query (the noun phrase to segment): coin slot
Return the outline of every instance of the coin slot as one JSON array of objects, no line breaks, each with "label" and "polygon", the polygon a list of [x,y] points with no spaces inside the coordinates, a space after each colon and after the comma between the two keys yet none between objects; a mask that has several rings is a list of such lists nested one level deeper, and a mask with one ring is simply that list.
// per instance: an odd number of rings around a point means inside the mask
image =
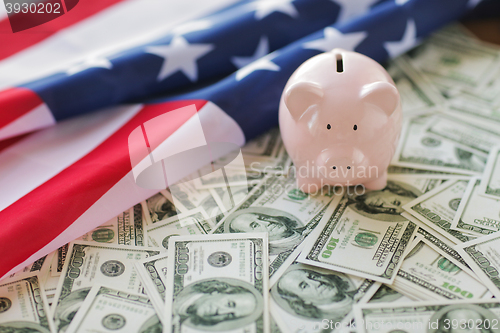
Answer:
[{"label": "coin slot", "polygon": [[343,65],[343,61],[342,54],[336,54],[336,61],[337,65],[336,68],[338,73],[342,73],[344,70]]}]

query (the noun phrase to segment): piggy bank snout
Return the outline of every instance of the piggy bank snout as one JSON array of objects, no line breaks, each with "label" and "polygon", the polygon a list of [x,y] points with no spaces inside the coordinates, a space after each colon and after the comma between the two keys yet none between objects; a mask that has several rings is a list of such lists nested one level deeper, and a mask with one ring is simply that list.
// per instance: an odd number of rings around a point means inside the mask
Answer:
[{"label": "piggy bank snout", "polygon": [[319,156],[318,164],[325,169],[328,173],[332,173],[332,171],[354,171],[362,166],[364,168],[368,166],[367,159],[364,153],[358,149],[354,148],[342,147],[337,148],[333,148],[322,152]]}]

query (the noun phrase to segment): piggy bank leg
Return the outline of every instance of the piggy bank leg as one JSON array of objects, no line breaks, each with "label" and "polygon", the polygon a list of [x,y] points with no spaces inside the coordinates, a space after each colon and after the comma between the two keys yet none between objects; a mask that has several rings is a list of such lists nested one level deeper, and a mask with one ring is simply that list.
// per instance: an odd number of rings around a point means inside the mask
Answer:
[{"label": "piggy bank leg", "polygon": [[320,179],[316,178],[301,177],[297,175],[297,185],[300,190],[305,193],[310,193],[319,192],[321,189],[323,185]]},{"label": "piggy bank leg", "polygon": [[371,190],[381,190],[386,187],[387,183],[387,171],[386,171],[380,175],[380,177],[374,180],[364,183],[365,188]]}]

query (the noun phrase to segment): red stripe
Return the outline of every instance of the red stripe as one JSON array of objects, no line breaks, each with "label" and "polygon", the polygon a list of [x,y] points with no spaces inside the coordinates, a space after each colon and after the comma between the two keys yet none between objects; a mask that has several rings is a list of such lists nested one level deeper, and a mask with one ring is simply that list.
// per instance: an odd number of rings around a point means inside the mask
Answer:
[{"label": "red stripe", "polygon": [[26,88],[11,88],[0,92],[0,129],[15,120],[31,111],[45,102],[34,92]]},{"label": "red stripe", "polygon": [[[129,172],[131,168],[128,145],[128,137],[131,132],[146,121],[164,113],[185,106],[195,104],[198,111],[207,101],[196,100],[175,102],[146,106],[134,117],[91,152],[22,198],[0,212],[0,253],[9,253],[0,257],[0,277],[4,275],[14,267],[23,262],[34,253],[46,245],[68,227]],[[177,130],[183,122],[177,121],[165,125],[165,133],[171,134]]]},{"label": "red stripe", "polygon": [[12,31],[8,18],[0,21],[0,61],[38,43],[51,36],[61,30],[71,26],[107,8],[125,0],[81,0],[75,8],[67,13],[51,21],[30,29],[14,33]]}]

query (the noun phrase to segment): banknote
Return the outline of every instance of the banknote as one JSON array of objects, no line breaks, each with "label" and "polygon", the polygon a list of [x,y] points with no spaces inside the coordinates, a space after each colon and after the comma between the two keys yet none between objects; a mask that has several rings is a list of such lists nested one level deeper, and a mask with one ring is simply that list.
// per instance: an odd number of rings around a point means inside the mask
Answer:
[{"label": "banknote", "polygon": [[134,265],[136,261],[161,253],[159,249],[151,248],[142,248],[133,246],[98,244],[92,242],[76,241],[70,244],[57,289],[52,310],[57,332],[65,332],[72,319],[84,300],[92,285],[96,283],[105,283],[130,292],[142,292],[143,288]]},{"label": "banknote", "polygon": [[45,292],[49,306],[51,306],[53,302],[59,281],[59,276],[52,276],[49,271],[53,268],[51,266],[47,275],[43,281],[43,288]]},{"label": "banknote", "polygon": [[400,215],[403,205],[419,196],[422,192],[416,188],[400,181],[388,180],[387,185],[382,191],[368,191],[362,194],[346,192],[343,197],[338,197],[332,204],[335,208],[332,214],[325,219],[309,237],[297,261],[315,266],[331,269],[389,284],[393,281],[400,266],[405,252],[412,240],[417,229],[416,225]]},{"label": "banknote", "polygon": [[408,119],[403,123],[402,135],[391,164],[397,166],[448,172],[453,173],[477,175],[481,173],[484,169],[486,162],[487,155],[470,149],[448,139],[433,134],[426,131],[426,130],[433,118],[428,116],[420,116]]},{"label": "banknote", "polygon": [[493,300],[450,300],[446,301],[430,301],[401,304],[384,303],[368,304],[360,304],[354,308],[356,323],[360,323],[357,327],[359,333],[388,332],[435,333],[446,332],[497,332],[500,328],[500,303]]},{"label": "banknote", "polygon": [[145,235],[144,228],[146,224],[143,218],[143,208],[141,204],[138,204],[133,207],[125,211],[119,215],[98,227],[83,235],[77,240],[90,241],[98,243],[102,243],[126,245],[145,246]]},{"label": "banknote", "polygon": [[378,284],[373,281],[342,273],[294,262],[287,269],[271,289],[270,307],[272,315],[283,332],[323,332],[327,328],[332,331],[341,331],[341,328],[348,328],[353,317],[352,308],[354,304],[368,301],[378,288]]},{"label": "banknote", "polygon": [[495,233],[461,244],[457,245],[455,249],[461,254],[464,259],[483,283],[487,286],[494,295],[498,298],[500,297],[500,280],[499,276],[500,268],[500,235]]},{"label": "banknote", "polygon": [[[161,191],[161,193],[172,198],[173,202],[178,210],[184,213],[197,208],[204,210],[213,222],[216,223],[220,221],[224,215],[222,210],[218,203],[213,196],[212,192],[206,189],[201,189],[197,188],[193,179],[187,179],[172,185],[166,190]],[[223,187],[227,187],[225,183]]]},{"label": "banknote", "polygon": [[210,164],[198,171],[198,176],[192,180],[197,189],[207,189],[215,187],[238,186],[245,186],[248,184],[257,183],[261,181],[266,174],[259,169],[247,169],[244,165],[239,168],[229,168],[231,167],[220,168],[216,170],[208,172],[211,167]]},{"label": "banknote", "polygon": [[42,280],[46,279],[47,274],[50,274],[50,268],[53,258],[53,256],[56,254],[53,252],[43,257],[42,257],[31,264],[16,272],[9,275],[9,278],[11,278],[17,275],[18,275],[30,272],[35,273],[36,271]]},{"label": "banknote", "polygon": [[249,233],[245,234],[204,235],[200,236],[182,236],[171,238],[169,242],[166,298],[164,317],[164,332],[204,332],[209,331],[218,332],[231,330],[231,332],[269,332],[268,296],[268,280],[267,233]]},{"label": "banknote", "polygon": [[375,303],[405,303],[412,302],[412,300],[404,295],[396,291],[389,286],[385,284],[381,284],[376,292],[370,299],[368,303],[372,304]]},{"label": "banknote", "polygon": [[214,199],[222,209],[224,215],[228,215],[229,212],[235,207],[241,204],[246,198],[248,194],[257,184],[248,184],[248,186],[219,187],[215,188],[211,188],[209,191],[211,192]]},{"label": "banknote", "polygon": [[500,199],[500,153],[500,147],[494,147],[491,151],[489,156],[485,170],[482,176],[481,183],[478,190],[481,195],[489,197],[496,199]]},{"label": "banknote", "polygon": [[475,89],[484,86],[489,79],[495,72],[491,69],[496,69],[499,64],[500,55],[496,48],[491,47],[474,39],[470,38],[466,41],[464,37],[458,38],[453,38],[448,34],[439,34],[434,35],[425,43],[407,53],[407,56],[416,67],[429,76],[432,81],[438,85],[446,96],[452,95],[460,91],[460,89]]},{"label": "banknote", "polygon": [[334,194],[328,189],[315,194],[307,194],[298,189],[294,178],[273,175],[268,177],[248,194],[247,198],[218,224],[214,230],[214,234],[227,233],[268,232],[269,236],[269,253],[271,262],[269,269],[270,277],[275,273],[294,250],[317,225],[324,213],[324,209],[330,202]]},{"label": "banknote", "polygon": [[34,332],[47,333],[54,332],[54,325],[50,315],[50,311],[39,276],[35,273],[27,273],[0,282],[0,332]]},{"label": "banknote", "polygon": [[135,332],[139,333],[158,332],[162,332],[162,325],[148,297],[143,295],[121,290],[111,286],[94,285],[69,326],[67,332],[70,333],[78,333],[89,332],[87,333],[118,331],[123,332]]},{"label": "banknote", "polygon": [[457,118],[442,114],[438,114],[432,117],[432,120],[426,130],[427,132],[440,137],[448,139],[478,152],[486,154],[495,146],[500,144],[500,135],[485,128],[473,125]]},{"label": "banknote", "polygon": [[431,191],[404,205],[403,209],[420,221],[426,226],[439,233],[454,244],[468,241],[473,238],[456,230],[451,229],[451,223],[455,215],[468,183],[468,178],[461,180],[451,180],[443,184]]},{"label": "banknote", "polygon": [[168,257],[166,253],[162,253],[142,260],[135,263],[135,265],[147,294],[161,320],[164,312],[166,285],[167,262]]},{"label": "banknote", "polygon": [[274,128],[269,131],[246,143],[244,147],[240,148],[242,152],[245,157],[260,158],[275,158],[279,154],[279,150],[281,145],[281,140],[279,128]]},{"label": "banknote", "polygon": [[418,242],[422,241],[428,246],[441,255],[446,258],[462,270],[466,272],[475,278],[475,274],[473,272],[458,252],[451,246],[434,235],[431,230],[427,230],[425,226],[420,226],[417,232],[417,235],[413,242]]},{"label": "banknote", "polygon": [[152,247],[161,247],[167,249],[169,238],[173,236],[199,234],[205,234],[210,233],[215,226],[203,210],[198,208],[187,213],[183,213],[169,219],[155,223],[146,227],[147,238],[148,240],[148,245]]},{"label": "banknote", "polygon": [[408,167],[404,167],[392,165],[389,165],[388,170],[388,175],[424,175],[428,178],[442,178],[443,175],[446,175],[447,177],[456,176],[464,176],[459,174],[454,174],[447,172],[431,170],[421,169],[417,169]]},{"label": "banknote", "polygon": [[438,90],[431,84],[429,80],[404,57],[398,57],[389,62],[388,66],[386,69],[393,79],[400,94],[403,111],[404,114],[409,114],[416,110],[427,109],[443,104],[445,100]]},{"label": "banknote", "polygon": [[451,228],[460,232],[468,233],[480,237],[500,230],[500,197],[496,199],[480,196],[479,190],[480,178],[474,177],[470,180],[451,225]]},{"label": "banknote", "polygon": [[160,221],[176,215],[180,212],[175,206],[171,197],[170,198],[166,196],[165,192],[159,193],[142,202],[141,203],[144,212],[144,216],[147,225],[149,225]]},{"label": "banknote", "polygon": [[489,121],[500,122],[500,109],[496,106],[488,105],[474,97],[462,94],[454,97],[446,102],[451,115],[456,115],[458,114],[477,121]]},{"label": "banknote", "polygon": [[55,277],[57,277],[61,274],[69,245],[70,244],[65,244],[56,250],[54,255],[52,258],[51,271],[51,275]]},{"label": "banknote", "polygon": [[399,284],[405,287],[396,289],[405,295],[405,290],[411,290],[421,296],[417,299],[423,300],[456,299],[472,299],[491,298],[491,295],[486,287],[479,281],[462,270],[452,262],[430,247],[422,241],[412,243],[412,248],[405,258],[401,267],[394,281],[394,285]]}]

